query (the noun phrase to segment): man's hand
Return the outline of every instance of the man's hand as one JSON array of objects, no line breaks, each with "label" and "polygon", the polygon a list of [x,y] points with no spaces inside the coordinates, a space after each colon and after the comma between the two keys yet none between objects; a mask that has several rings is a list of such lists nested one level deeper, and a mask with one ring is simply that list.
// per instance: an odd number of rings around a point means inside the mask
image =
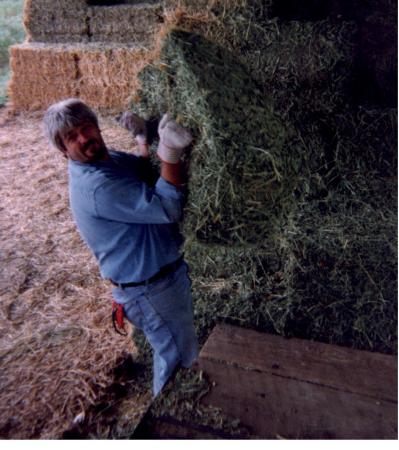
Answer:
[{"label": "man's hand", "polygon": [[148,140],[148,132],[147,128],[146,121],[135,114],[131,112],[124,112],[119,119],[119,124],[127,129],[131,131],[137,142],[138,143],[139,151],[135,152],[136,156],[140,156],[145,158],[149,158],[149,154],[148,147],[149,147]]},{"label": "man's hand", "polygon": [[160,122],[158,128],[158,132],[160,140],[158,147],[157,153],[160,159],[165,162],[171,164],[177,164],[180,160],[180,158],[184,150],[192,141],[192,137],[189,131],[170,118],[166,112]]},{"label": "man's hand", "polygon": [[143,144],[141,145],[147,144],[147,129],[145,120],[141,118],[137,115],[131,112],[124,112],[121,116],[119,120],[120,125],[131,131],[136,140],[137,140],[138,144]]}]

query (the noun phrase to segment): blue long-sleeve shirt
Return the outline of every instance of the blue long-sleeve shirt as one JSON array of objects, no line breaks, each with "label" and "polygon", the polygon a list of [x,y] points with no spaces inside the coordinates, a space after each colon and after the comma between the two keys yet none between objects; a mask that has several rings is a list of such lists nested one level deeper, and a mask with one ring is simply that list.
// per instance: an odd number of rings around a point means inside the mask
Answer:
[{"label": "blue long-sleeve shirt", "polygon": [[69,160],[69,192],[71,209],[80,234],[91,250],[98,261],[102,278],[109,278],[118,283],[139,282],[147,279],[159,271],[161,267],[176,260],[180,255],[180,248],[183,240],[177,225],[182,213],[182,194],[171,184],[162,178],[158,179],[154,187],[150,187],[143,179],[143,159],[126,153],[109,150],[110,160],[87,164]]}]

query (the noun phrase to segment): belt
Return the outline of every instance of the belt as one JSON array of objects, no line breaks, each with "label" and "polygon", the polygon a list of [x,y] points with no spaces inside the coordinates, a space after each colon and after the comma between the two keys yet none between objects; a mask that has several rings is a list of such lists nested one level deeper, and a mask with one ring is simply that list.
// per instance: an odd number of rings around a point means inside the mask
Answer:
[{"label": "belt", "polygon": [[139,286],[149,284],[158,280],[170,273],[173,272],[179,268],[183,261],[183,255],[173,262],[162,267],[158,272],[148,279],[140,282],[117,283],[111,279],[109,281],[114,285],[120,288],[123,288]]}]

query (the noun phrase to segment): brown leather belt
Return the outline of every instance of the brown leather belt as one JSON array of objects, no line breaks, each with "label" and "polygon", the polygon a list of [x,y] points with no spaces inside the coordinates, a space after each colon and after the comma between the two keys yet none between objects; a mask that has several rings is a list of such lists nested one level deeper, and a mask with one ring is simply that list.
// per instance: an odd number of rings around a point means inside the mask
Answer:
[{"label": "brown leather belt", "polygon": [[118,283],[110,279],[109,280],[112,284],[120,288],[134,287],[152,283],[160,279],[170,273],[173,272],[179,268],[183,261],[183,254],[175,261],[162,267],[158,272],[148,279],[140,282]]}]

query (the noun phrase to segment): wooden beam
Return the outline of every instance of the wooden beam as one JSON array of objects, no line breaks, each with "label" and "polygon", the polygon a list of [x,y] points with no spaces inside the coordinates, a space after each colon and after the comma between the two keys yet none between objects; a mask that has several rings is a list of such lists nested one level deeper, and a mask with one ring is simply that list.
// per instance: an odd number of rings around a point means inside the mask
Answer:
[{"label": "wooden beam", "polygon": [[374,398],[397,402],[397,358],[393,356],[365,351],[361,351],[339,346],[294,338],[287,339],[282,337],[224,324],[216,326],[203,348],[200,355],[200,359],[207,359],[218,360],[227,364],[234,364],[240,367],[257,370],[278,376],[297,379],[341,390],[373,397]]},{"label": "wooden beam", "polygon": [[211,392],[203,399],[205,404],[221,408],[223,412],[236,417],[256,435],[261,438],[318,439],[397,439],[397,357],[361,351],[299,339],[289,339],[226,325],[219,325],[214,330],[202,350],[196,368],[204,372],[212,384]]},{"label": "wooden beam", "polygon": [[214,385],[210,393],[204,399],[205,404],[221,408],[223,412],[240,419],[243,424],[248,427],[253,434],[263,439],[397,439],[397,403],[378,401],[372,398],[302,381],[282,377],[259,371],[248,370],[201,358],[199,366]]}]

